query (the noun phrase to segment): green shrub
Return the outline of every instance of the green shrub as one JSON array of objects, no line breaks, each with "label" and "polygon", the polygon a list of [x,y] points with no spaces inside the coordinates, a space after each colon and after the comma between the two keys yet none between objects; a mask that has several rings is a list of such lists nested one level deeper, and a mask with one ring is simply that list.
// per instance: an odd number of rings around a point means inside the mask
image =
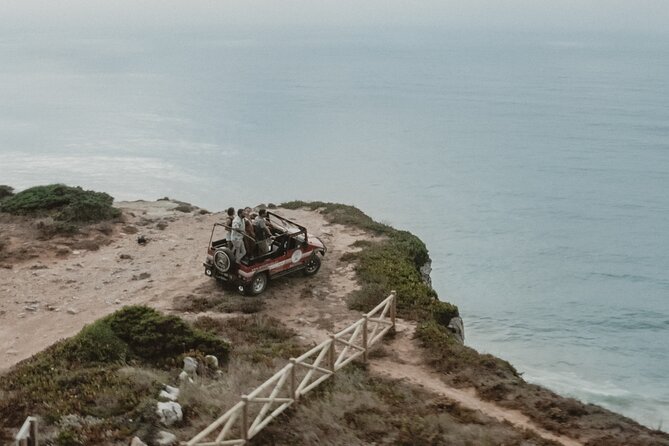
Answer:
[{"label": "green shrub", "polygon": [[0,203],[0,211],[21,215],[25,215],[41,217],[51,216],[56,220],[71,223],[88,223],[111,219],[120,216],[120,211],[112,206],[114,198],[105,193],[85,190],[80,187],[71,187],[61,184],[53,184],[44,186],[38,186],[27,189],[8,198]]},{"label": "green shrub", "polygon": [[442,301],[435,301],[432,305],[432,315],[434,320],[440,325],[444,326],[448,326],[452,318],[459,316],[459,312],[458,307],[450,303]]},{"label": "green shrub", "polygon": [[5,185],[0,185],[0,200],[10,197],[14,195],[14,190],[12,187]]},{"label": "green shrub", "polygon": [[55,446],[85,446],[85,444],[77,433],[69,429],[62,429],[58,434],[55,440]]},{"label": "green shrub", "polygon": [[106,321],[101,320],[87,326],[78,334],[69,340],[62,350],[64,358],[72,362],[86,363],[103,362],[123,362],[127,359],[129,351],[128,345],[117,336]]},{"label": "green shrub", "polygon": [[[214,354],[222,361],[226,361],[229,348],[228,343],[210,333],[192,327],[177,317],[164,315],[150,308],[135,306],[122,309],[85,327],[76,336],[59,342],[13,368],[0,379],[0,426],[18,426],[27,415],[36,414],[42,416],[47,424],[54,424],[64,415],[72,414],[84,417],[89,416],[102,420],[102,424],[76,429],[76,433],[64,428],[58,444],[100,444],[101,435],[106,438],[105,444],[112,439],[126,441],[132,432],[141,432],[146,436],[155,431],[155,397],[161,388],[161,375],[151,365],[176,364],[183,352],[191,352],[196,355]],[[137,361],[145,374],[128,373],[125,361]],[[265,327],[260,329],[266,336],[281,336],[281,334]]]},{"label": "green shrub", "polygon": [[116,336],[127,344],[131,354],[139,359],[150,362],[163,362],[167,359],[177,357],[188,351],[195,350],[217,356],[222,362],[228,358],[229,345],[224,341],[209,333],[193,328],[181,319],[175,316],[164,315],[153,309],[142,306],[128,306],[102,320],[109,324]]}]

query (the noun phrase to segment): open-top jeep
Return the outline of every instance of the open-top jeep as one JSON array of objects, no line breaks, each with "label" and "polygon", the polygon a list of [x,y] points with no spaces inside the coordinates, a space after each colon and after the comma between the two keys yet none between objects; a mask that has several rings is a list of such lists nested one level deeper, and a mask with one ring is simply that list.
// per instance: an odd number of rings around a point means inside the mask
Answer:
[{"label": "open-top jeep", "polygon": [[[313,275],[320,269],[321,261],[318,255],[324,256],[327,249],[322,241],[317,237],[308,235],[306,228],[274,213],[267,211],[267,225],[272,235],[269,239],[270,243],[268,252],[259,254],[249,253],[238,262],[235,261],[235,256],[225,237],[232,228],[220,223],[214,223],[212,230],[206,260],[204,264],[205,274],[220,281],[232,283],[236,285],[247,294],[258,295],[266,289],[269,280],[301,270],[306,275]],[[247,234],[243,234],[246,239],[250,240],[252,245],[256,246],[257,242],[255,238]]]}]

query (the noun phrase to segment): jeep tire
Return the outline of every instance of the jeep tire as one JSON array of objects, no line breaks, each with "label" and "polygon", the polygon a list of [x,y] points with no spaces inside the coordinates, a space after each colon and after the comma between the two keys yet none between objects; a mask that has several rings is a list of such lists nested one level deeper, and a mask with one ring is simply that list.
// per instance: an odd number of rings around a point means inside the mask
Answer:
[{"label": "jeep tire", "polygon": [[229,248],[220,248],[214,253],[213,262],[214,266],[219,273],[225,273],[231,270],[234,260],[234,256],[232,252]]}]

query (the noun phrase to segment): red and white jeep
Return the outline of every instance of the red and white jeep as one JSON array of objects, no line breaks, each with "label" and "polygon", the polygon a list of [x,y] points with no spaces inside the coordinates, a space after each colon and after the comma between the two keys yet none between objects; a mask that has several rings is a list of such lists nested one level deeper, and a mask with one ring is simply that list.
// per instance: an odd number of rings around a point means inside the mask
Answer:
[{"label": "red and white jeep", "polygon": [[[308,235],[306,228],[274,213],[267,211],[268,227],[272,234],[269,252],[257,255],[249,254],[236,263],[233,252],[225,238],[226,233],[230,228],[220,223],[215,223],[212,229],[206,260],[204,264],[206,275],[220,281],[232,283],[248,294],[259,295],[266,289],[269,280],[298,271],[308,276],[315,274],[320,269],[321,263],[319,255],[324,256],[327,250],[325,244],[317,237]],[[244,237],[248,239],[255,245],[256,240],[245,233]]]}]

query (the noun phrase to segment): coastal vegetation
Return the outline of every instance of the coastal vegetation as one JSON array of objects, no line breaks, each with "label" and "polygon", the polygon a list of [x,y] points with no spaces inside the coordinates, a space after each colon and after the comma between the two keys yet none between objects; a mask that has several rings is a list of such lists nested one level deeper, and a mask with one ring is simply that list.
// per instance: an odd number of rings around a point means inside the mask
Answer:
[{"label": "coastal vegetation", "polygon": [[72,187],[61,184],[52,184],[32,187],[12,195],[12,189],[0,191],[0,195],[4,194],[6,198],[0,201],[0,212],[43,219],[42,224],[55,233],[73,233],[77,231],[78,225],[94,223],[116,219],[121,215],[119,210],[113,207],[113,197],[106,193],[86,190],[80,187]]},{"label": "coastal vegetation", "polygon": [[148,437],[156,422],[155,403],[162,383],[167,381],[185,355],[200,356],[213,353],[222,362],[227,361],[230,348],[229,343],[212,333],[192,326],[178,317],[164,315],[150,308],[139,306],[128,306],[83,328],[76,336],[59,342],[10,370],[0,382],[0,426],[19,426],[27,415],[34,414],[41,416],[46,424],[56,431],[54,435],[56,445],[100,444],[101,442],[126,441],[130,434],[138,432]]},{"label": "coastal vegetation", "polygon": [[6,185],[0,185],[0,201],[4,200],[5,199],[14,195],[14,188],[10,186]]},{"label": "coastal vegetation", "polygon": [[378,304],[393,290],[397,291],[398,316],[414,320],[434,320],[446,327],[452,318],[460,315],[457,306],[438,299],[436,293],[424,279],[420,269],[430,261],[428,251],[425,245],[419,238],[407,231],[398,230],[388,225],[376,222],[357,208],[353,206],[334,203],[294,201],[281,204],[281,207],[290,209],[305,208],[319,211],[330,223],[344,225],[367,231],[377,236],[375,241],[358,241],[353,245],[361,250],[345,254],[342,260],[355,262],[361,289],[353,293],[348,302],[350,308],[362,311],[368,311]]}]

